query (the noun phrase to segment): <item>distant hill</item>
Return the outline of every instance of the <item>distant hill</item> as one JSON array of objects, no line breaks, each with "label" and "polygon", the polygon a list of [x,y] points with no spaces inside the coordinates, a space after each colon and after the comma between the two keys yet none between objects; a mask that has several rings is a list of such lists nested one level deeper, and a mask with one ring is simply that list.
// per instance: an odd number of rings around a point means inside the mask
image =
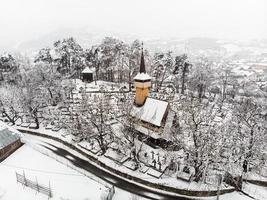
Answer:
[{"label": "distant hill", "polygon": [[16,48],[19,51],[28,51],[26,52],[35,51],[45,47],[53,46],[53,43],[58,40],[69,37],[73,37],[81,44],[90,46],[94,40],[94,42],[98,39],[94,37],[94,34],[91,34],[84,30],[77,30],[65,29],[62,29],[55,31],[32,40],[20,43]]},{"label": "distant hill", "polygon": [[144,43],[146,48],[150,50],[152,54],[157,51],[166,51],[170,50],[177,54],[185,53],[189,52],[189,53],[197,55],[204,52],[210,55],[215,55],[216,53],[223,54],[228,53],[237,55],[252,52],[267,53],[267,40],[254,40],[246,42],[242,42],[226,40],[221,40],[214,38],[200,37],[186,38],[151,38],[147,37],[145,38],[141,38],[138,36],[127,33],[119,33],[115,31],[92,28],[85,28],[73,29],[69,28],[61,29],[31,40],[18,44],[12,48],[16,51],[19,51],[29,53],[35,52],[44,47],[52,47],[54,42],[60,39],[66,38],[71,36],[75,38],[79,44],[81,44],[85,49],[93,45],[100,43],[104,37],[115,37],[129,43],[136,39],[141,39]]},{"label": "distant hill", "polygon": [[191,38],[187,39],[187,43],[190,47],[191,49],[206,50],[223,50],[224,48],[218,43],[218,39],[212,38],[203,38],[197,37],[199,38]]},{"label": "distant hill", "polygon": [[60,29],[32,40],[20,43],[16,48],[19,51],[25,51],[29,52],[38,50],[44,47],[47,47],[52,46],[55,41],[69,37],[74,37],[77,42],[84,47],[87,48],[93,45],[100,43],[104,38],[108,36],[116,37],[123,40],[123,41],[130,42],[138,38],[134,36],[129,34],[125,34],[117,33],[106,30],[99,30],[87,28],[82,28],[84,29]]}]

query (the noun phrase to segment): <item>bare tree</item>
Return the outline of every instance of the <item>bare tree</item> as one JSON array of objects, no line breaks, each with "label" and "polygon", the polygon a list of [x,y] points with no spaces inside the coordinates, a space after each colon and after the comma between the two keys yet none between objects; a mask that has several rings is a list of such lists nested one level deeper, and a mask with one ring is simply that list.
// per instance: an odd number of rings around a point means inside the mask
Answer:
[{"label": "bare tree", "polygon": [[36,125],[36,127],[34,128],[38,129],[40,124],[38,116],[38,113],[43,106],[45,105],[45,101],[43,97],[42,90],[36,88],[29,85],[28,86],[27,88],[22,88],[22,102],[23,108],[27,111],[34,121]]},{"label": "bare tree", "polygon": [[209,85],[210,85],[213,78],[213,72],[211,69],[211,63],[207,58],[203,58],[201,57],[193,64],[190,75],[189,76],[189,85],[191,92],[197,91],[197,95],[200,102],[205,95],[206,89]]},{"label": "bare tree", "polygon": [[21,82],[19,86],[21,90],[22,99],[21,104],[24,110],[28,112],[28,113],[32,118],[36,124],[36,128],[38,129],[39,127],[39,123],[38,112],[39,112],[41,108],[45,107],[50,104],[49,103],[50,96],[45,86],[45,82],[43,78],[40,73],[37,73],[38,69],[33,67],[32,68],[25,72],[22,77],[23,77]]},{"label": "bare tree", "polygon": [[100,148],[101,152],[101,154],[105,154],[108,148],[108,145],[112,142],[113,138],[112,130],[110,126],[106,123],[108,120],[109,103],[107,97],[106,99],[106,95],[105,91],[101,91],[103,92],[97,96],[94,102],[91,102],[87,95],[86,94],[82,95],[82,99],[81,106],[83,110],[84,111],[78,114],[77,113],[76,121],[73,122],[76,123],[76,130],[85,138],[94,138],[98,144]]},{"label": "bare tree", "polygon": [[267,141],[266,134],[267,129],[266,126],[266,120],[263,115],[264,107],[251,98],[242,98],[241,102],[237,102],[234,106],[233,111],[233,119],[232,121],[233,125],[237,131],[235,132],[236,140],[239,141],[238,144],[239,159],[249,164],[251,168],[257,168],[263,159],[266,163],[266,159],[264,156],[264,152],[262,151],[266,146],[266,139]]},{"label": "bare tree", "polygon": [[[189,71],[189,67],[192,65],[187,61],[188,57],[186,54],[182,54],[184,55],[176,56],[175,58],[174,69],[172,73],[173,73],[177,78],[178,76],[181,82],[181,94],[184,94],[186,87],[187,78]],[[179,90],[179,82],[177,80],[176,86],[178,92]]]},{"label": "bare tree", "polygon": [[4,117],[5,117],[14,125],[16,120],[20,117],[19,116],[18,114],[20,110],[21,111],[20,101],[21,97],[20,92],[17,86],[13,85],[6,84],[1,86],[0,91],[1,95],[0,96],[0,111]]},{"label": "bare tree", "polygon": [[61,75],[56,71],[55,73],[53,70],[53,66],[50,64],[39,63],[34,67],[36,68],[35,73],[36,73],[35,76],[39,77],[39,81],[41,82],[42,86],[42,87],[46,89],[49,95],[50,101],[53,106],[56,106],[59,101],[60,101],[61,97],[62,88],[61,85],[61,80],[62,82]]},{"label": "bare tree", "polygon": [[156,92],[160,90],[162,86],[164,81],[170,76],[173,70],[174,61],[173,60],[172,53],[173,52],[169,51],[166,53],[156,53],[154,56],[153,74],[155,85]]},{"label": "bare tree", "polygon": [[208,103],[208,102],[202,103],[194,98],[188,98],[181,103],[181,109],[182,111],[180,119],[181,126],[183,126],[183,133],[189,138],[188,143],[183,143],[185,151],[189,154],[188,158],[188,162],[192,164],[195,170],[195,181],[199,181],[202,179],[205,167],[214,161],[214,157],[215,159],[218,151],[214,151],[220,147],[218,143],[220,135],[216,131],[216,126],[214,123],[214,119],[216,116],[217,112],[214,105]]},{"label": "bare tree", "polygon": [[140,63],[140,59],[141,53],[140,54],[141,46],[141,42],[138,40],[136,40],[132,42],[130,46],[129,45],[125,54],[126,59],[124,59],[124,64],[126,65],[128,72],[128,85],[130,92],[132,88],[132,80],[135,73],[136,75],[139,68]]}]

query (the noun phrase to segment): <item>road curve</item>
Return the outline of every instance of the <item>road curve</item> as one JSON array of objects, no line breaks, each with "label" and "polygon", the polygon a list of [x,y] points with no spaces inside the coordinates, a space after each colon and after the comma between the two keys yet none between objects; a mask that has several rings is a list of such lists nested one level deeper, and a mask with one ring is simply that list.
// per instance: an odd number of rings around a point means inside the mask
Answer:
[{"label": "road curve", "polygon": [[174,194],[170,194],[156,190],[151,189],[147,187],[142,187],[141,185],[133,183],[121,177],[117,176],[112,173],[105,170],[102,170],[93,164],[86,160],[81,158],[62,148],[54,145],[48,142],[46,142],[42,140],[38,140],[39,136],[35,136],[36,140],[40,141],[42,143],[36,143],[36,145],[38,145],[42,147],[67,160],[75,166],[89,172],[90,173],[103,180],[104,181],[121,189],[140,196],[143,197],[154,200],[192,200],[196,198],[191,197],[187,197],[179,196]]},{"label": "road curve", "polygon": [[41,145],[45,148],[51,151],[57,155],[66,159],[73,164],[73,165],[89,172],[103,180],[123,190],[125,190],[129,192],[146,198],[155,200],[159,199],[164,200],[190,200],[195,198],[191,198],[168,194],[153,190],[150,189],[130,182],[126,180],[104,170],[99,169],[99,168],[87,161],[83,159],[78,157],[66,150],[51,144],[46,143],[52,147],[52,149],[45,145]]}]

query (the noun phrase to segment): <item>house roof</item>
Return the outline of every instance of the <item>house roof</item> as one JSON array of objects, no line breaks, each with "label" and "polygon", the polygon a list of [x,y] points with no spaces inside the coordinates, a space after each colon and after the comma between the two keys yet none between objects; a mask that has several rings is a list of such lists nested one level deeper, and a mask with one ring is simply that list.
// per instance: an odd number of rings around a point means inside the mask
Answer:
[{"label": "house roof", "polygon": [[6,128],[2,130],[0,130],[0,149],[1,149],[7,146],[20,139],[20,136],[16,133],[13,132]]},{"label": "house roof", "polygon": [[163,118],[168,106],[168,102],[151,98],[148,97],[146,100],[145,104],[141,107],[135,107],[134,105],[132,112],[132,116],[136,117],[142,120],[143,121],[160,127],[162,122]]},{"label": "house roof", "polygon": [[90,67],[86,67],[81,73],[93,73],[94,71],[95,70],[88,68]]}]

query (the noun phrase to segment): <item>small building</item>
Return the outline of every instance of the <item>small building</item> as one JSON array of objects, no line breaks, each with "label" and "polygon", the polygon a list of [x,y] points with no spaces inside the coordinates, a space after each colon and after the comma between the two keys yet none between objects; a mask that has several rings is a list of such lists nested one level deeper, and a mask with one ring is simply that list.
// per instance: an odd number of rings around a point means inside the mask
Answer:
[{"label": "small building", "polygon": [[94,78],[94,70],[89,68],[90,67],[86,67],[81,73],[81,80],[84,82],[89,82],[87,83],[93,82]]},{"label": "small building", "polygon": [[17,133],[13,132],[6,128],[7,129],[0,130],[0,162],[5,159],[17,149],[21,146],[22,146],[22,143],[20,137]]}]

